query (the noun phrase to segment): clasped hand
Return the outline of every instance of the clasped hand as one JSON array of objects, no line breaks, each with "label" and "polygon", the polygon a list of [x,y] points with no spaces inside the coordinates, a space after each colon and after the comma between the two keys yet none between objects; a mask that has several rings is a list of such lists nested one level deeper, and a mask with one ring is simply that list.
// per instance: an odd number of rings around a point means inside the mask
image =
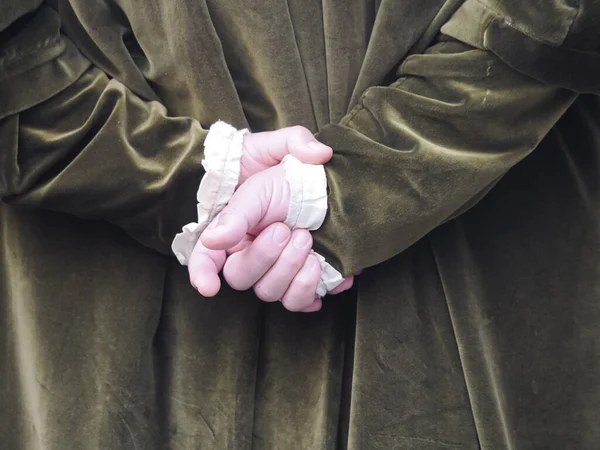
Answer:
[{"label": "clasped hand", "polygon": [[[210,297],[217,294],[221,286],[219,274],[222,269],[224,279],[233,289],[240,290],[253,289],[258,298],[267,302],[281,301],[285,308],[291,311],[312,312],[320,310],[323,302],[315,293],[322,272],[319,262],[311,252],[312,238],[310,233],[303,229],[290,230],[284,223],[290,204],[290,190],[281,161],[288,154],[307,164],[325,164],[332,156],[332,149],[317,141],[308,129],[301,127],[290,127],[271,132],[244,134],[239,183],[233,196],[227,205],[202,234],[190,257],[188,268],[191,283],[203,296]],[[351,288],[354,278],[350,276],[330,294],[338,293]]]}]

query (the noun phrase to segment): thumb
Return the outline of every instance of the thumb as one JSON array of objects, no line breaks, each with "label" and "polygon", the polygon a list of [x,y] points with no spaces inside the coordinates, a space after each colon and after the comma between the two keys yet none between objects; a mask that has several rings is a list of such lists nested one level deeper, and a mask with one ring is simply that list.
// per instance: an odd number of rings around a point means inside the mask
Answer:
[{"label": "thumb", "polygon": [[212,250],[226,250],[237,245],[249,234],[255,235],[272,223],[285,221],[289,207],[290,197],[290,190],[283,165],[277,165],[255,175],[239,187],[230,200],[228,204],[202,234],[200,238],[205,247]]},{"label": "thumb", "polygon": [[260,158],[262,163],[270,167],[279,163],[286,155],[290,154],[302,162],[308,164],[325,164],[331,159],[333,152],[331,147],[319,142],[314,136],[311,131],[304,127],[300,126],[294,126],[280,129],[275,131],[248,134],[244,136],[244,147],[251,153],[253,158]]},{"label": "thumb", "polygon": [[[318,141],[309,130],[303,127],[293,127],[287,141],[287,153],[293,156],[303,163],[319,165],[327,163],[331,158],[333,154],[333,150],[328,146]],[[279,160],[280,161],[287,155],[283,154]]]},{"label": "thumb", "polygon": [[221,285],[219,274],[224,265],[226,258],[226,252],[223,250],[217,251],[208,249],[203,245],[201,241],[198,241],[195,246],[190,257],[188,265],[188,271],[191,283],[202,296],[211,297],[215,295],[219,292]]}]

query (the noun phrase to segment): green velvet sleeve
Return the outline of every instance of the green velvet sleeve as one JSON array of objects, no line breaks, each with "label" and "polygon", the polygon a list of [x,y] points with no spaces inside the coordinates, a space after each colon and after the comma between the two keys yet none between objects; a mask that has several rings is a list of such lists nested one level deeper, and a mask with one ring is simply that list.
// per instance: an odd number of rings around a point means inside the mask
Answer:
[{"label": "green velvet sleeve", "polygon": [[576,93],[535,80],[512,68],[491,52],[446,37],[423,53],[408,57],[399,69],[399,79],[389,87],[373,87],[366,91],[355,108],[338,124],[325,127],[316,137],[334,149],[334,157],[326,166],[329,188],[329,210],[323,226],[314,233],[315,249],[345,275],[384,261],[401,252],[434,228],[473,205],[506,172],[534,149],[575,99]]},{"label": "green velvet sleeve", "polygon": [[397,81],[390,86],[369,88],[362,96],[356,107],[338,124],[325,127],[316,137],[334,149],[334,156],[326,166],[329,188],[329,210],[323,226],[314,233],[315,248],[341,272],[348,274],[384,261],[401,252],[434,228],[465,211],[483,197],[505,173],[533,150],[574,101],[579,93],[600,94],[600,21],[600,1],[593,0],[465,0],[451,18],[441,27],[440,38],[422,53],[410,56],[400,65]]},{"label": "green velvet sleeve", "polygon": [[[0,200],[6,203],[63,212],[86,218],[105,220],[116,224],[144,244],[168,254],[173,236],[186,223],[195,220],[196,211],[194,194],[202,176],[202,146],[206,131],[192,119],[168,117],[165,108],[157,102],[143,101],[118,81],[109,79],[104,73],[90,64],[64,35],[60,34],[60,20],[52,8],[43,7],[18,19],[0,32],[0,54],[11,56],[0,61]],[[6,9],[9,2],[1,7],[4,12],[19,11]]]}]

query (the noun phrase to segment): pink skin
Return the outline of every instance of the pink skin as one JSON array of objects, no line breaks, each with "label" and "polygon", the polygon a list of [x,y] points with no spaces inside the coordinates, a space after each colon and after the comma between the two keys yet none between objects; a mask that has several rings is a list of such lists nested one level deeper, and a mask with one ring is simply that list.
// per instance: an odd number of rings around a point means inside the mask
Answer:
[{"label": "pink skin", "polygon": [[[326,163],[332,156],[331,148],[317,142],[309,131],[301,127],[292,127],[270,132],[245,135],[240,181],[240,185],[227,207],[204,232],[191,257],[188,268],[192,285],[203,295],[208,297],[216,295],[220,289],[219,273],[222,269],[226,281],[235,289],[244,290],[253,287],[258,297],[265,301],[281,300],[286,308],[293,311],[312,312],[321,309],[322,302],[315,294],[320,272],[318,261],[310,253],[312,238],[306,230],[290,230],[283,222],[287,213],[290,194],[283,167],[277,164],[289,153],[304,162],[318,164]],[[351,288],[354,277],[349,277],[331,293],[338,293]]]},{"label": "pink skin", "polygon": [[309,130],[300,126],[281,128],[275,131],[248,134],[244,135],[239,185],[243,184],[250,176],[279,164],[284,157],[289,154],[307,164],[324,164],[331,159],[333,152],[331,148],[317,141]]},{"label": "pink skin", "polygon": [[[265,301],[274,301],[280,298],[287,309],[294,311],[314,311],[320,309],[322,303],[315,296],[320,270],[316,260],[309,253],[312,243],[309,233],[303,230],[296,230],[292,233],[281,222],[285,220],[289,206],[290,194],[284,166],[278,165],[254,175],[238,188],[227,206],[216,219],[204,232],[190,260],[190,273],[197,289],[201,292],[206,288],[212,288],[218,281],[218,271],[223,267],[226,280],[234,288],[245,289],[252,285],[258,296]],[[350,287],[353,281],[350,276],[337,292]],[[234,249],[229,258],[226,263],[225,258],[227,249]],[[295,245],[296,239],[301,237],[304,243]]]}]

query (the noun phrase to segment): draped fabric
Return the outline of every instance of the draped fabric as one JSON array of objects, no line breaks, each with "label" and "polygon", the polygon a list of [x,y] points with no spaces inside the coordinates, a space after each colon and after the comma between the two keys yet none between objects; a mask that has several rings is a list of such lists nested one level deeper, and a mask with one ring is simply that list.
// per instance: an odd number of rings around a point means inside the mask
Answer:
[{"label": "draped fabric", "polygon": [[[167,2],[156,0],[4,0],[0,8],[0,427],[1,449],[494,449],[595,449],[600,439],[600,243],[600,102],[597,22],[600,6],[596,0],[519,1],[515,0],[309,0],[184,0]],[[313,234],[317,248],[343,273],[364,269],[353,291],[326,298],[321,313],[297,314],[226,287],[213,299],[201,298],[168,248],[176,231],[195,218],[195,193],[202,174],[202,144],[208,127],[219,119],[254,132],[302,124],[335,150],[326,168],[330,189],[329,212],[323,227]]]}]

